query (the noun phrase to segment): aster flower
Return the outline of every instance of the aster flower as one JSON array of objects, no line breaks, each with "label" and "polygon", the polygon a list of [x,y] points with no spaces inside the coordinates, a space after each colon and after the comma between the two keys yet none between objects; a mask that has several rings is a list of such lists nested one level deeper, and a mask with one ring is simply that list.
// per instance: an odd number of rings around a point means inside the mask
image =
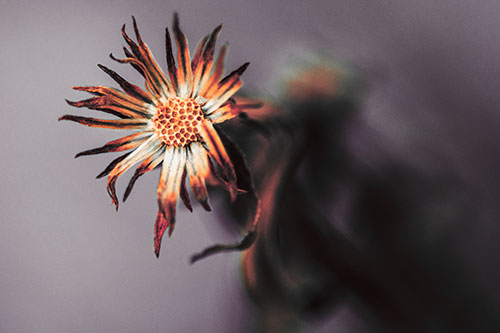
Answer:
[{"label": "aster flower", "polygon": [[70,120],[87,126],[114,129],[134,130],[134,133],[109,142],[101,147],[80,152],[75,157],[111,152],[130,151],[112,161],[97,178],[108,175],[107,190],[117,210],[119,203],[114,186],[119,176],[140,162],[126,189],[122,200],[127,199],[137,179],[147,172],[162,164],[157,194],[159,208],[154,231],[154,253],[159,256],[161,240],[166,230],[171,235],[174,229],[177,200],[180,196],[187,209],[192,210],[186,183],[188,178],[194,196],[204,209],[210,211],[205,182],[213,173],[230,193],[232,200],[237,195],[236,174],[233,165],[214,125],[235,117],[245,106],[238,105],[232,97],[242,86],[241,76],[249,64],[248,62],[222,78],[227,45],[223,45],[214,62],[215,43],[222,26],[218,26],[199,42],[191,58],[186,37],[180,28],[177,14],[174,14],[173,33],[177,47],[177,65],[174,59],[170,34],[166,28],[166,58],[168,66],[168,78],[162,71],[139,33],[135,18],[131,17],[137,42],[130,38],[122,26],[122,35],[129,48],[124,47],[125,59],[119,59],[110,54],[111,58],[120,63],[129,63],[145,78],[145,90],[130,83],[112,70],[102,65],[97,65],[121,86],[122,90],[101,86],[79,86],[72,89],[92,93],[95,97],[77,102],[67,101],[71,105],[105,112],[118,117],[118,119],[100,119],[71,115],[65,115],[58,120]]}]

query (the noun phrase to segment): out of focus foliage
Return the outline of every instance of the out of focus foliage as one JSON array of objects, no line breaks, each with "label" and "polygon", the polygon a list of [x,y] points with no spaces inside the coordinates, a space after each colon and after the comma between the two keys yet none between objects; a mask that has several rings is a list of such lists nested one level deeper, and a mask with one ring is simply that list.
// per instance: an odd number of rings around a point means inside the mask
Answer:
[{"label": "out of focus foliage", "polygon": [[[239,125],[235,121],[221,129],[237,142],[228,150],[240,148],[246,157],[255,182],[255,191],[260,197],[262,205],[257,242],[242,255],[242,275],[248,293],[260,310],[256,329],[268,332],[288,332],[300,329],[301,322],[309,318],[335,315],[335,310],[348,303],[374,331],[419,332],[457,332],[500,331],[496,305],[461,264],[456,252],[449,248],[440,231],[457,229],[464,219],[473,219],[476,211],[459,179],[451,172],[425,172],[404,161],[388,158],[377,164],[364,163],[351,150],[346,140],[352,122],[362,111],[363,94],[368,88],[354,72],[325,58],[312,57],[316,60],[294,62],[282,75],[280,99],[263,99],[263,108],[241,115]],[[255,206],[255,195],[253,185],[244,174],[237,185],[249,192],[239,196],[235,203],[228,206],[237,221],[251,223]],[[377,150],[379,143],[374,140],[372,149]],[[240,104],[247,98],[240,97]]]}]

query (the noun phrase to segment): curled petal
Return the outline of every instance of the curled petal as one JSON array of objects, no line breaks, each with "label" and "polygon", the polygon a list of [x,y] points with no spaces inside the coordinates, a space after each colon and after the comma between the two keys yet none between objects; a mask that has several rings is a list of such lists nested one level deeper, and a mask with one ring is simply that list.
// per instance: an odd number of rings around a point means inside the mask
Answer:
[{"label": "curled petal", "polygon": [[[145,78],[146,78],[146,76],[143,70],[143,68],[135,64],[131,63],[129,64],[135,69]],[[122,48],[126,58],[135,58],[133,54],[124,46]]]},{"label": "curled petal", "polygon": [[174,225],[170,223],[170,221],[165,217],[164,213],[160,209],[157,214],[154,231],[154,251],[157,258],[159,257],[161,245],[162,238],[165,231],[170,227],[169,234],[173,229]]},{"label": "curled petal", "polygon": [[115,183],[119,176],[122,174],[135,164],[142,160],[146,159],[155,152],[158,147],[156,140],[158,139],[154,136],[152,136],[143,143],[115,166],[109,174],[108,178],[107,187],[108,192],[117,210],[118,208],[118,199],[116,195]]},{"label": "curled petal", "polygon": [[231,200],[234,201],[238,192],[236,185],[236,177],[233,165],[218,134],[210,121],[206,120],[202,122],[200,129],[200,134],[208,148],[208,151],[211,157],[215,160],[217,164],[222,170],[224,178],[223,180],[231,196]]},{"label": "curled petal", "polygon": [[197,201],[198,201],[206,211],[211,211],[210,205],[208,203],[208,198],[205,180],[208,176],[210,171],[207,152],[203,146],[198,142],[194,142],[190,144],[187,154],[186,170],[189,176],[190,185]]},{"label": "curled petal", "polygon": [[123,202],[125,202],[130,194],[138,178],[144,174],[152,170],[162,162],[163,160],[164,147],[162,145],[158,150],[143,161],[136,169],[134,174],[131,178],[124,193]]},{"label": "curled petal", "polygon": [[117,164],[127,157],[132,152],[129,152],[116,158],[100,173],[96,176],[96,179],[98,179],[103,177],[107,175],[115,168]]},{"label": "curled petal", "polygon": [[190,257],[190,263],[192,264],[209,256],[220,253],[224,252],[237,251],[243,251],[247,249],[252,246],[257,238],[257,233],[256,228],[251,228],[243,237],[240,241],[230,244],[218,244],[211,246],[200,252]]}]

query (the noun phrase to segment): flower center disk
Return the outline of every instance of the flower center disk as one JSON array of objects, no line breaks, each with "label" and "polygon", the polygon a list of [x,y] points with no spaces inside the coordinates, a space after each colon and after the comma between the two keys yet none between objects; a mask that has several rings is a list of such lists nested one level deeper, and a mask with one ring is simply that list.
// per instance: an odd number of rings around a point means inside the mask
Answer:
[{"label": "flower center disk", "polygon": [[189,98],[182,98],[177,97],[168,99],[167,103],[158,107],[156,115],[153,119],[155,132],[166,145],[173,146],[185,146],[194,141],[199,141],[199,129],[203,116],[200,105]]}]

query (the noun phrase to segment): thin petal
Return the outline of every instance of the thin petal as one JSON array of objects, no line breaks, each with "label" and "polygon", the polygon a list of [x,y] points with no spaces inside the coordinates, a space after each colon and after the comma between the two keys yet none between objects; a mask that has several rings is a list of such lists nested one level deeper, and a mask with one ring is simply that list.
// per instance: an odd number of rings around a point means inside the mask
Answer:
[{"label": "thin petal", "polygon": [[108,193],[116,207],[118,210],[118,199],[116,195],[115,183],[118,177],[138,162],[147,158],[158,148],[157,137],[154,135],[147,140],[143,143],[129,155],[115,166],[115,167],[110,173],[108,177],[107,186]]},{"label": "thin petal", "polygon": [[[135,69],[145,78],[146,78],[146,76],[144,72],[143,67],[141,67],[135,64],[131,63],[130,65]],[[124,46],[122,47],[123,51],[127,59],[128,58],[135,58],[133,54]]]},{"label": "thin petal", "polygon": [[170,221],[166,219],[164,214],[160,209],[157,214],[154,231],[154,250],[156,257],[159,257],[161,245],[162,238],[165,231],[170,227],[169,234],[171,229],[172,231],[174,226],[173,224],[171,225]]},{"label": "thin petal", "polygon": [[208,148],[208,152],[222,170],[224,178],[223,180],[231,196],[231,200],[235,200],[237,192],[235,171],[231,161],[218,134],[210,121],[206,120],[202,122],[200,129],[200,134]]},{"label": "thin petal", "polygon": [[120,63],[126,63],[130,64],[141,72],[145,78],[145,83],[146,87],[153,95],[156,101],[162,96],[162,90],[159,86],[151,72],[147,69],[146,65],[139,60],[134,57],[129,57],[122,59],[116,58],[111,52],[110,58]]},{"label": "thin petal", "polygon": [[90,99],[74,102],[66,100],[69,105],[76,107],[85,107],[90,109],[107,111],[105,110],[111,110],[127,118],[151,118],[150,107],[151,104],[129,95],[123,93],[113,88],[101,86],[81,86],[79,87],[73,87],[74,90],[85,91],[98,96]]},{"label": "thin petal", "polygon": [[206,190],[205,180],[208,176],[210,171],[207,152],[199,142],[194,142],[190,144],[187,156],[186,169],[189,176],[190,185],[197,201],[202,205],[205,210],[211,211],[208,201],[207,188]]},{"label": "thin petal", "polygon": [[128,152],[125,154],[120,156],[115,159],[100,173],[96,176],[96,180],[97,179],[101,178],[109,174],[116,166],[119,163],[129,155],[133,152]]},{"label": "thin petal", "polygon": [[167,80],[163,72],[160,68],[153,56],[147,45],[143,41],[139,32],[135,18],[132,15],[134,29],[138,43],[139,43],[140,59],[146,66],[149,69],[160,86],[163,92],[166,96],[175,95],[175,90],[170,84]]},{"label": "thin petal", "polygon": [[181,182],[180,196],[185,206],[188,210],[192,212],[193,211],[190,199],[189,194],[186,187],[186,170],[184,170],[184,171]]},{"label": "thin petal", "polygon": [[199,95],[205,97],[213,94],[218,86],[218,82],[221,80],[224,69],[224,65],[226,53],[227,53],[228,45],[224,44],[221,48],[218,55],[214,68],[213,73],[209,76],[205,76],[202,82],[200,82],[200,90]]},{"label": "thin petal", "polygon": [[195,53],[192,60],[191,64],[193,75],[193,90],[191,93],[191,97],[196,97],[199,89],[199,83],[205,69],[206,71],[206,64],[203,60],[203,52],[207,43],[208,38],[209,40],[209,35],[206,35],[198,44]]},{"label": "thin petal", "polygon": [[192,71],[195,72],[201,58],[203,50],[204,50],[206,44],[209,37],[209,35],[207,35],[198,42],[195,52],[192,58],[191,67],[192,67]]},{"label": "thin petal", "polygon": [[197,61],[197,65],[195,69],[193,69],[194,73],[193,93],[191,95],[195,97],[200,89],[205,83],[209,78],[213,63],[213,57],[215,48],[215,44],[219,33],[221,32],[222,25],[218,25],[212,32],[209,37],[209,38],[204,47],[203,52],[199,61]]},{"label": "thin petal", "polygon": [[97,119],[93,118],[70,115],[64,115],[57,120],[68,120],[80,123],[80,124],[91,127],[96,127],[114,129],[140,129],[144,128],[148,126],[148,122],[143,120],[127,119],[110,120],[104,119]]},{"label": "thin petal", "polygon": [[158,198],[160,203],[160,207],[166,203],[174,203],[173,207],[173,211],[166,215],[175,215],[175,204],[180,191],[180,185],[185,166],[186,158],[185,148],[181,147],[170,146],[166,148],[158,189]]},{"label": "thin petal", "polygon": [[237,116],[241,111],[241,110],[237,104],[235,104],[231,99],[223,105],[206,117],[211,120],[214,124],[223,122],[227,120],[231,119]]},{"label": "thin petal", "polygon": [[173,54],[172,48],[172,44],[170,34],[168,28],[166,28],[165,31],[166,56],[167,60],[169,77],[170,77],[171,83],[173,87],[177,94],[178,92],[178,85],[179,87],[177,76],[177,71]]},{"label": "thin petal", "polygon": [[246,69],[250,63],[246,63],[236,70],[232,72],[220,81],[218,85],[216,90],[212,93],[208,93],[206,97],[208,99],[207,103],[203,107],[203,109],[207,115],[214,111],[224,103],[239,90],[243,83],[240,78],[242,74]]},{"label": "thin petal", "polygon": [[135,85],[130,83],[118,74],[112,70],[98,63],[98,67],[101,69],[118,83],[123,90],[125,92],[131,96],[140,99],[145,102],[151,104],[153,103],[152,96]]},{"label": "thin petal", "polygon": [[82,156],[92,155],[110,152],[115,152],[122,151],[130,149],[135,148],[145,141],[147,137],[151,136],[151,133],[145,132],[140,132],[138,133],[123,137],[119,139],[111,141],[100,147],[80,152],[81,153],[76,154],[75,158]]},{"label": "thin petal", "polygon": [[173,91],[150,51],[147,45],[143,42],[138,30],[137,24],[135,18],[132,16],[134,29],[138,43],[137,45],[125,32],[125,25],[122,26],[122,35],[129,46],[135,59],[136,59],[143,64],[143,69],[146,75],[150,80],[150,84],[153,91],[157,97],[173,95]]},{"label": "thin petal", "polygon": [[185,98],[189,95],[192,89],[192,73],[190,56],[189,51],[187,38],[180,28],[179,21],[177,13],[174,13],[174,19],[173,30],[177,45],[178,55],[178,68],[177,73],[179,88],[178,92],[180,97]]},{"label": "thin petal", "polygon": [[135,171],[134,175],[131,178],[124,193],[123,202],[125,202],[130,194],[137,179],[144,174],[152,170],[157,166],[163,161],[164,150],[164,146],[162,146],[153,154],[151,155],[140,164]]},{"label": "thin petal", "polygon": [[175,223],[175,215],[177,199],[180,192],[181,183],[184,172],[186,157],[185,149],[182,147],[171,146],[166,148],[158,189],[158,203],[162,216],[157,221],[157,227],[155,227],[155,252],[158,256],[162,238],[167,226],[170,226],[169,235],[172,233]]}]

